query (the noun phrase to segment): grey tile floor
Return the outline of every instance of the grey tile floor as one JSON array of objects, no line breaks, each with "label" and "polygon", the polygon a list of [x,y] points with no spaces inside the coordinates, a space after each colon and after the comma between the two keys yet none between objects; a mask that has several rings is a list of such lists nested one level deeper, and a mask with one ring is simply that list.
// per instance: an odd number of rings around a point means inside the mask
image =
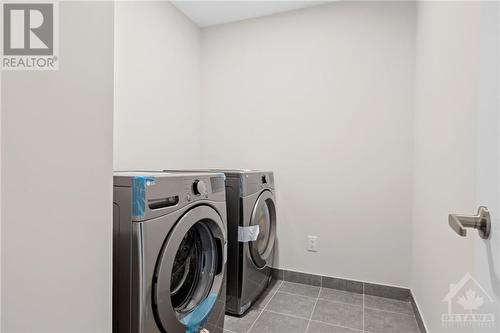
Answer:
[{"label": "grey tile floor", "polygon": [[224,333],[358,333],[362,332],[371,333],[419,333],[417,323],[410,303],[391,299],[307,285],[275,280],[266,291],[255,305],[241,318],[225,315]]}]

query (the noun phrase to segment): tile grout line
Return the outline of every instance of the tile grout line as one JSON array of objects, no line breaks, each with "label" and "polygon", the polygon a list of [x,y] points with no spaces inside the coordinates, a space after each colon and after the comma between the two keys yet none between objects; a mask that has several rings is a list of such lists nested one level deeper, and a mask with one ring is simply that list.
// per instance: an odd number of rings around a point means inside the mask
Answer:
[{"label": "tile grout line", "polygon": [[259,319],[261,315],[264,310],[264,308],[261,308],[259,313],[255,320],[252,323],[246,332],[250,332],[253,327],[258,319]]},{"label": "tile grout line", "polygon": [[[353,306],[360,306],[364,308],[384,312],[400,315],[415,317],[415,315],[402,312],[396,311],[387,310],[375,307],[367,306],[365,304],[365,295],[361,293],[362,297],[362,304],[360,305],[354,303],[344,302],[338,300],[334,300],[318,296],[318,297],[309,296],[297,293],[290,292],[284,291],[278,291],[279,293],[289,295],[303,297],[313,299],[317,299],[325,301],[331,303],[335,303],[348,305]],[[343,291],[344,290],[330,289],[340,292],[345,293],[349,293],[351,292]],[[323,288],[320,287],[320,292]],[[378,297],[383,299],[385,299],[382,297]],[[329,289],[331,288],[327,288],[325,289]],[[353,293],[356,294],[358,293]]]},{"label": "tile grout line", "polygon": [[[287,281],[283,281],[283,283],[308,287],[309,288],[319,288],[336,291],[338,292],[350,294],[355,294],[362,295],[363,293],[364,292],[359,293],[359,292],[352,291],[341,289],[334,288],[330,287],[324,287],[321,285],[318,286],[307,284],[296,282]],[[380,298],[384,299],[388,299],[386,297],[378,296],[371,296],[374,297]],[[411,302],[406,302],[394,299],[390,299],[399,302],[409,303]],[[316,297],[308,296],[307,297],[315,298]]]},{"label": "tile grout line", "polygon": [[391,311],[377,308],[368,306],[365,306],[367,310],[368,309],[383,312],[399,315],[411,317],[417,317],[413,314],[409,314],[401,312]]},{"label": "tile grout line", "polygon": [[283,280],[281,280],[281,282],[274,293],[273,294],[266,303],[261,309],[260,313],[259,314],[253,322],[251,326],[249,328],[247,332],[250,332],[253,327],[264,311],[267,306],[274,297],[283,284]]},{"label": "tile grout line", "polygon": [[283,291],[279,291],[279,293],[290,295],[303,297],[315,299],[318,297],[309,296],[301,294],[291,292]]},{"label": "tile grout line", "polygon": [[[366,329],[365,314],[365,310],[369,309],[404,316],[414,317],[416,323],[416,316],[398,312],[384,310],[376,308],[366,307],[365,295],[365,287],[363,283],[362,298],[362,302],[361,306],[362,310],[362,329],[360,330],[345,326],[336,325],[318,320],[312,320],[313,315],[319,301],[320,299],[330,303],[337,303],[355,306],[355,304],[334,301],[327,299],[321,298],[322,284],[322,280],[317,297],[308,296],[281,291],[280,290],[286,282],[287,283],[310,286],[310,285],[289,281],[281,280],[277,285],[276,289],[268,300],[260,310],[258,315],[246,332],[250,332],[253,328],[258,320],[265,311],[276,314],[283,315],[304,320],[307,320],[306,333],[309,328],[312,321],[324,324],[356,330],[362,333],[372,333]],[[278,293],[280,293],[297,296],[301,296],[306,298],[315,299],[314,307],[313,307],[311,315],[307,318],[271,310],[267,309],[267,307],[273,299]],[[347,293],[356,293],[354,292],[349,292],[344,290],[332,288],[326,288]],[[386,298],[379,296],[374,296],[380,298]]]},{"label": "tile grout line", "polygon": [[264,310],[268,305],[271,301],[272,299],[277,293],[282,286],[284,281],[281,281],[281,282],[277,288],[276,289],[276,290],[263,307],[262,309]]},{"label": "tile grout line", "polygon": [[[360,329],[347,326],[339,325],[315,319],[310,322],[315,322],[327,325],[327,326],[331,326],[344,328],[356,331],[362,332],[364,331]],[[284,316],[298,319],[307,320],[309,320],[307,318],[294,315],[287,313],[278,312],[273,310],[266,310],[266,312],[267,312]],[[367,333],[373,333],[368,331],[367,331]]]},{"label": "tile grout line", "polygon": [[361,305],[359,304],[352,303],[337,301],[338,300],[334,300],[323,298],[318,298],[321,300],[331,303],[342,304],[352,306],[358,307],[362,307],[363,305],[362,303]]},{"label": "tile grout line", "polygon": [[287,313],[278,312],[273,310],[266,310],[266,312],[267,312],[280,315],[289,317],[303,320],[307,321],[308,319],[308,318],[295,315]]},{"label": "tile grout line", "polygon": [[400,299],[388,297],[373,295],[368,294],[367,296],[372,297],[370,298],[384,299],[396,302],[407,303],[411,304],[411,301],[405,301]]},{"label": "tile grout line", "polygon": [[322,286],[322,282],[318,293],[318,294],[310,316],[305,330],[305,333],[307,333],[314,313],[319,299],[320,294],[321,296]]},{"label": "tile grout line", "polygon": [[[345,328],[363,333],[363,331],[364,330],[351,327],[339,325],[334,324],[319,320],[314,320],[310,319],[308,322],[308,326],[311,321],[312,321],[330,326]],[[267,309],[266,311],[275,314],[277,314],[290,317],[305,320],[307,320],[307,318],[302,317],[294,315],[288,313],[284,313],[277,311]],[[320,286],[320,291],[318,294],[317,301],[322,300],[327,302],[343,304],[349,305],[354,305],[348,303],[338,302],[333,302],[319,297],[321,292],[321,288]],[[274,295],[275,295],[279,292],[280,293],[284,293],[278,290],[277,291]],[[285,282],[289,282],[287,281],[283,281],[283,283],[279,286],[282,286]],[[301,296],[302,295],[290,294],[291,295],[297,296]],[[368,331],[365,333],[373,333]],[[270,301],[266,303],[267,305]],[[360,305],[355,305],[353,306],[358,306]],[[331,288],[326,288],[329,289]],[[314,309],[313,312],[314,314]]]},{"label": "tile grout line", "polygon": [[[362,305],[346,302],[344,302],[336,300],[332,300],[327,298],[321,297],[316,297],[308,296],[301,294],[289,292],[281,291],[277,291],[280,293],[294,296],[298,296],[308,298],[314,299],[318,298],[321,300],[323,300],[331,303],[335,303],[348,305],[355,306],[362,306]],[[346,291],[328,288],[325,289],[329,289],[344,293],[351,293]],[[372,308],[374,309],[387,312],[391,312],[393,311],[389,311],[381,310],[376,308]],[[325,288],[319,287],[321,289],[320,290]],[[393,312],[395,313],[399,313],[400,312]],[[355,293],[353,294],[357,294],[359,293]],[[405,313],[400,313],[402,314],[404,314]]]},{"label": "tile grout line", "polygon": [[[329,326],[341,328],[347,329],[353,331],[359,332],[360,333],[364,333],[364,331],[360,329],[355,328],[347,326],[339,325],[334,324],[318,320],[311,320],[311,322],[314,322],[323,324],[327,326]],[[371,332],[365,331],[367,332],[365,333],[373,333]]]}]

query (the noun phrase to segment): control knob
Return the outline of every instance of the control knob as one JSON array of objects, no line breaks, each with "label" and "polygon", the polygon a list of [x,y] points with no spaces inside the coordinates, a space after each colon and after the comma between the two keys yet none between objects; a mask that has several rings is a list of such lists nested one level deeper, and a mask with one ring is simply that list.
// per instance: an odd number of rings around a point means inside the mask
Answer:
[{"label": "control knob", "polygon": [[194,195],[203,195],[207,194],[207,186],[205,182],[201,180],[195,180],[192,187]]}]

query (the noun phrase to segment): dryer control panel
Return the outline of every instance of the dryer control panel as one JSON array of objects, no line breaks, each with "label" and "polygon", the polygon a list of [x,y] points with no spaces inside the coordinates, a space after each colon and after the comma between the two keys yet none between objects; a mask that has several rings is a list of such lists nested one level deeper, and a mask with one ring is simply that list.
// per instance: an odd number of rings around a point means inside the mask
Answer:
[{"label": "dryer control panel", "polygon": [[242,196],[246,196],[260,191],[264,189],[274,189],[274,176],[273,172],[269,171],[251,171],[253,172],[244,173],[240,175],[241,188]]}]

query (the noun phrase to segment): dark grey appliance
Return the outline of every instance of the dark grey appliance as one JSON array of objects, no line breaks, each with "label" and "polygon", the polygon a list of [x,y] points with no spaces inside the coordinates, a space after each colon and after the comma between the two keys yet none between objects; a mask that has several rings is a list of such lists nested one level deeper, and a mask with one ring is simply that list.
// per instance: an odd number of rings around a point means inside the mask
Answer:
[{"label": "dark grey appliance", "polygon": [[[220,169],[197,170],[195,171],[216,172],[223,172],[226,176],[226,192],[228,227],[228,252],[227,275],[226,313],[234,315],[242,315],[255,303],[266,288],[271,280],[276,234],[276,213],[274,175],[272,171],[262,171],[242,169],[232,170]],[[166,172],[184,172],[179,170],[166,170]]]},{"label": "dark grey appliance", "polygon": [[178,173],[172,174],[161,172],[115,172],[113,192],[114,199],[113,212],[113,333],[172,333],[199,332],[203,327],[212,332],[223,332],[225,305],[225,276],[227,256],[227,235],[224,173]]}]

